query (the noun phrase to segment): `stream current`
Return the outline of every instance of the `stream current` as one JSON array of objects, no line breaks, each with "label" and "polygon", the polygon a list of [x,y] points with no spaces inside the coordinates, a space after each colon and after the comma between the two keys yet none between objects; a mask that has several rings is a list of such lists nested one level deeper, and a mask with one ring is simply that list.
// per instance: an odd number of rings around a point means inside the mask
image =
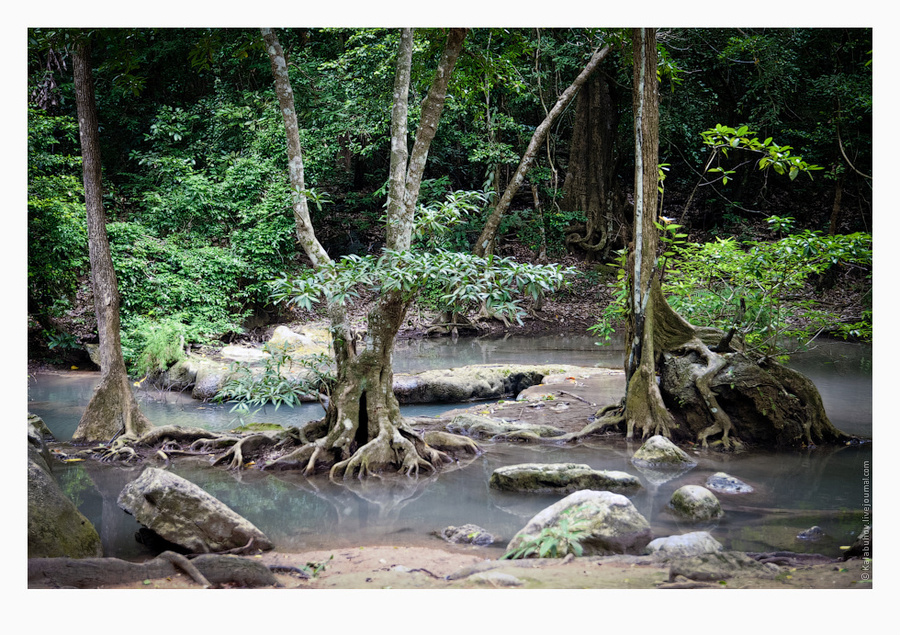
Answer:
[{"label": "stream current", "polygon": [[[507,443],[483,444],[485,452],[462,467],[433,477],[376,479],[337,486],[324,477],[306,478],[294,472],[229,472],[200,460],[174,462],[172,471],[191,480],[259,527],[282,552],[370,545],[449,546],[431,534],[450,525],[477,524],[497,537],[488,557],[500,557],[508,540],[535,514],[561,497],[505,494],[488,489],[488,479],[496,467],[525,462],[576,462],[598,469],[619,470],[639,476],[645,488],[630,499],[650,523],[655,537],[706,529],[727,548],[748,551],[788,550],[837,556],[871,518],[871,444],[794,451],[696,452],[697,467],[664,483],[636,470],[628,459],[641,443],[615,439],[596,439],[577,447]],[[393,365],[396,373],[483,363],[551,363],[622,367],[622,347],[596,347],[594,337],[566,335],[560,336],[408,340],[398,341]],[[830,420],[842,431],[865,438],[872,437],[872,346],[826,341],[810,352],[794,356],[789,365],[809,376],[819,388]],[[135,560],[152,554],[133,538],[140,525],[116,505],[117,494],[144,469],[85,462],[53,465],[63,488],[100,532],[105,555]],[[42,417],[59,440],[70,439],[99,379],[99,373],[75,372],[37,374],[29,378],[29,411]],[[665,509],[673,491],[684,484],[704,484],[709,475],[722,470],[755,487],[753,494],[718,495],[726,516],[711,525],[688,525],[673,518]],[[225,431],[241,423],[229,406],[197,402],[187,395],[151,390],[137,391],[143,411],[155,425],[180,425]],[[305,404],[296,408],[266,408],[248,419],[292,425],[323,416],[319,404]],[[406,416],[435,415],[454,408],[451,404],[401,407]],[[815,525],[823,529],[826,535],[813,543],[799,539],[797,534]]]}]

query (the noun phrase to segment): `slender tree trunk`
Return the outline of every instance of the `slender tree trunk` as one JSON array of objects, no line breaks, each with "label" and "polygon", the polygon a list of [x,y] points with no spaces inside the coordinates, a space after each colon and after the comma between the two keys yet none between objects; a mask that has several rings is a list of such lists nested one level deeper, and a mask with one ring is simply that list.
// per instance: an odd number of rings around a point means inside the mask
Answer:
[{"label": "slender tree trunk", "polygon": [[[411,300],[397,291],[381,294],[369,315],[365,341],[355,342],[347,326],[344,309],[333,302],[329,307],[337,368],[337,378],[325,418],[312,428],[322,434],[274,462],[277,467],[302,467],[309,473],[320,467],[330,467],[332,474],[367,476],[392,468],[414,476],[421,469],[435,469],[450,457],[427,446],[420,435],[403,423],[393,391],[392,353],[396,336]],[[410,249],[419,190],[430,146],[438,127],[451,74],[465,39],[466,29],[451,29],[422,112],[415,142],[410,152],[407,146],[408,99],[413,43],[413,29],[403,29],[400,38],[393,96],[387,220],[387,250],[404,251]],[[288,139],[291,183],[295,193],[294,208],[299,241],[316,267],[327,266],[331,261],[315,237],[303,192],[302,151],[284,54],[272,29],[261,29],[269,54]]]},{"label": "slender tree trunk", "polygon": [[536,129],[509,184],[488,219],[473,249],[474,253],[481,257],[492,255],[494,250],[497,232],[502,219],[532,166],[539,149],[555,120],[566,108],[602,60],[608,55],[610,48],[606,46],[597,51],[572,83],[560,96],[556,103],[542,122]]},{"label": "slender tree trunk", "polygon": [[85,411],[73,436],[74,441],[107,441],[116,437],[135,438],[153,426],[139,408],[132,392],[121,349],[119,308],[120,300],[105,226],[106,220],[102,202],[101,167],[98,123],[91,68],[90,43],[83,39],[76,44],[73,59],[74,82],[81,144],[92,287],[100,344],[101,380]]},{"label": "slender tree trunk", "polygon": [[670,427],[675,423],[663,403],[656,379],[656,351],[654,346],[655,304],[662,297],[658,292],[657,263],[658,231],[656,227],[658,192],[658,97],[656,33],[654,29],[635,29],[633,33],[634,87],[635,174],[634,195],[634,242],[629,259],[629,318],[626,331],[627,352],[625,369],[627,384],[625,417],[628,437],[632,437],[635,429],[668,436]]}]

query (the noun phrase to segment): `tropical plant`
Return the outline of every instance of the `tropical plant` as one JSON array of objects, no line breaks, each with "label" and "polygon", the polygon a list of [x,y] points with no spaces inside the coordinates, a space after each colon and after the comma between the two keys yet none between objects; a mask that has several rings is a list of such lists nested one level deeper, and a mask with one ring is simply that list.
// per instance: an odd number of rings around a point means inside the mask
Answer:
[{"label": "tropical plant", "polygon": [[[267,355],[262,368],[256,371],[247,362],[236,362],[230,367],[227,379],[214,397],[214,401],[234,403],[232,410],[244,414],[249,413],[251,408],[261,408],[271,403],[276,410],[283,405],[290,407],[298,406],[303,399],[316,394],[328,395],[335,380],[332,370],[333,363],[329,356],[321,354],[299,357],[294,357],[286,347],[268,344],[262,348]],[[286,373],[296,368],[301,371],[290,376]]]},{"label": "tropical plant", "polygon": [[563,512],[555,523],[543,528],[535,537],[522,542],[519,546],[503,555],[500,559],[520,559],[529,557],[552,558],[561,558],[572,552],[576,557],[583,555],[583,548],[581,542],[590,535],[589,520],[584,518],[574,519],[570,518],[579,511],[581,507],[575,507]]}]

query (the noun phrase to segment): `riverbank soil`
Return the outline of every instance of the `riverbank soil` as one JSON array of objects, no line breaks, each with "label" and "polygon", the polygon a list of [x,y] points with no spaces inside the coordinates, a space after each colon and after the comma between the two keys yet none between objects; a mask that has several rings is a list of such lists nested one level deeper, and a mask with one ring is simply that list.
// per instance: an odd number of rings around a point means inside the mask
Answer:
[{"label": "riverbank soil", "polygon": [[[355,548],[291,553],[270,552],[252,557],[268,565],[301,568],[325,564],[317,574],[307,579],[289,573],[275,573],[281,588],[296,589],[478,589],[503,588],[542,589],[661,589],[708,588],[733,589],[872,589],[872,562],[855,559],[816,564],[785,565],[766,575],[738,572],[722,580],[692,580],[679,576],[671,577],[669,564],[653,562],[649,556],[624,556],[553,559],[498,560],[485,558],[482,549],[473,547],[456,551],[438,548],[412,547],[368,546]],[[188,589],[201,587],[186,575],[180,573],[170,577],[100,588],[137,589]]]}]

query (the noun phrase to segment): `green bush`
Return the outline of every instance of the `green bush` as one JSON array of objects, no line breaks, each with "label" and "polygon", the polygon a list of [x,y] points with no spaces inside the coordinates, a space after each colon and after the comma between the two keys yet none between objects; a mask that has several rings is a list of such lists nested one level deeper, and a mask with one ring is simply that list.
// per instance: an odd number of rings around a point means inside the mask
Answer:
[{"label": "green bush", "polygon": [[123,333],[122,340],[123,353],[127,352],[126,359],[131,360],[130,369],[133,376],[145,376],[164,371],[185,357],[185,343],[191,339],[187,325],[172,319],[164,319],[159,321],[135,318],[131,320],[130,328]]}]

